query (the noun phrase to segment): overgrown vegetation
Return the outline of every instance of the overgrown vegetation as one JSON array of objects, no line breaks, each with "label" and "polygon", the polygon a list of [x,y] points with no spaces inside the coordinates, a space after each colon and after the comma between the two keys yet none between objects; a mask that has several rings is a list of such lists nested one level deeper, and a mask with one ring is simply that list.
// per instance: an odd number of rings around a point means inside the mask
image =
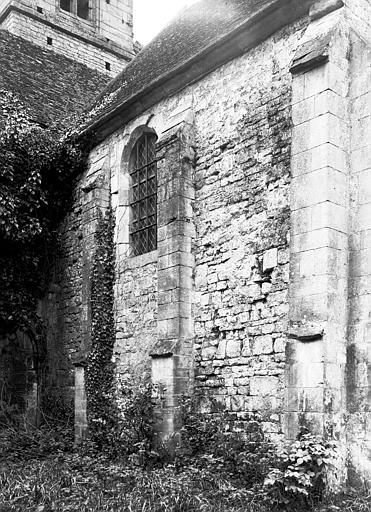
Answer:
[{"label": "overgrown vegetation", "polygon": [[105,445],[110,444],[110,433],[115,429],[117,416],[113,395],[114,391],[112,355],[115,336],[114,332],[113,301],[114,268],[113,247],[113,222],[110,208],[105,217],[100,213],[97,229],[95,235],[95,252],[92,265],[91,286],[91,335],[92,345],[89,352],[86,374],[87,409],[91,440],[97,445],[98,449],[103,449]]},{"label": "overgrown vegetation", "polygon": [[29,420],[27,416],[15,406],[10,406],[8,414],[6,404],[2,403],[2,415],[0,415],[0,463],[5,462],[35,459],[42,459],[55,456],[62,453],[67,454],[73,450],[74,434],[74,412],[72,404],[67,402],[54,388],[45,390],[43,401],[43,406],[40,411],[41,418],[40,426],[36,426],[34,422]]},{"label": "overgrown vegetation", "polygon": [[152,448],[153,426],[152,412],[153,408],[151,393],[151,386],[139,384],[135,387],[124,384],[116,383],[117,389],[108,391],[106,398],[107,402],[102,405],[102,412],[96,416],[96,420],[90,419],[89,434],[79,447],[80,451],[87,454],[101,453],[113,460],[119,460],[144,468],[149,466],[157,460],[159,456]]},{"label": "overgrown vegetation", "polygon": [[215,400],[209,400],[208,408],[210,412],[201,414],[199,400],[192,398],[185,398],[181,406],[182,416],[182,443],[177,451],[175,463],[178,467],[192,467],[198,470],[208,469],[214,473],[220,475],[237,485],[250,488],[256,484],[261,485],[270,467],[274,463],[275,455],[275,450],[272,444],[267,441],[263,432],[260,417],[255,414],[245,418],[242,422],[237,416],[226,411]]},{"label": "overgrown vegetation", "polygon": [[[110,463],[103,458],[96,460],[87,457],[72,456],[63,459],[30,461],[26,464],[20,463],[3,469],[0,474],[0,512],[58,512],[62,511],[103,512],[266,512],[274,509],[260,501],[260,495],[255,495],[247,489],[238,488],[214,473],[185,470],[179,474],[169,467],[149,472],[141,469]],[[353,491],[346,495],[332,498],[314,510],[318,512],[368,512],[371,503],[369,494]],[[302,508],[292,509],[301,512]]]},{"label": "overgrown vegetation", "polygon": [[268,490],[268,493],[273,503],[284,506],[294,502],[298,508],[304,508],[314,503],[320,502],[325,495],[327,486],[327,474],[329,470],[336,470],[337,447],[334,441],[325,441],[308,433],[301,433],[298,440],[290,446],[289,450],[284,450],[277,455],[276,467],[270,470],[265,481],[265,485]]},{"label": "overgrown vegetation", "polygon": [[100,214],[95,235],[95,250],[92,267],[91,288],[91,301],[92,345],[89,352],[86,371],[87,412],[89,428],[89,437],[84,447],[104,453],[115,459],[119,458],[134,461],[143,466],[155,455],[151,448],[153,413],[151,387],[138,382],[136,386],[132,383],[118,382],[115,378],[114,365],[112,361],[115,336],[114,329],[114,270],[113,222],[111,209],[108,208],[105,215]]},{"label": "overgrown vegetation", "polygon": [[[214,406],[209,414],[199,413],[198,402],[186,399],[181,407],[184,423],[182,431],[183,443],[178,449],[174,460],[169,461],[160,454],[152,452],[148,437],[151,431],[151,388],[124,387],[122,391],[122,421],[115,433],[115,439],[100,446],[88,441],[77,450],[53,438],[51,429],[49,438],[41,432],[21,444],[15,432],[11,444],[6,436],[0,437],[0,512],[55,512],[59,511],[108,512],[120,511],[147,512],[269,512],[273,510],[291,512],[307,511],[324,512],[342,511],[349,512],[368,512],[371,504],[371,494],[354,490],[337,497],[325,493],[326,471],[336,455],[335,446],[305,432],[288,452],[277,453],[275,448],[266,440],[259,417],[253,416],[243,421]],[[307,474],[303,488],[303,474]]]},{"label": "overgrown vegetation", "polygon": [[[327,477],[329,469],[336,466],[336,444],[303,431],[290,449],[279,452],[265,437],[262,423],[258,415],[240,418],[220,408],[217,402],[210,401],[208,413],[200,413],[200,404],[194,399],[184,399],[180,409],[182,424],[182,441],[173,458],[163,449],[153,450],[153,403],[151,386],[115,382],[112,361],[114,336],[113,303],[114,263],[112,215],[109,211],[99,219],[92,273],[92,345],[88,358],[86,381],[88,403],[89,437],[76,449],[73,444],[73,410],[66,410],[66,404],[51,393],[45,393],[41,427],[31,426],[23,415],[15,415],[14,405],[3,404],[0,411],[0,512],[114,511],[189,512],[267,512],[272,510],[329,512],[339,510],[347,512],[365,512],[371,509],[371,496],[366,490],[332,497],[328,492]],[[69,203],[74,180],[84,169],[88,145],[72,136],[61,136],[61,128],[43,129],[31,122],[24,110],[10,94],[0,92],[0,263],[0,334],[22,331],[28,333],[42,354],[42,323],[36,312],[36,303],[45,291],[48,275],[48,255],[54,241],[55,231]]]},{"label": "overgrown vegetation", "polygon": [[40,340],[42,329],[41,322],[36,310],[37,301],[43,294],[48,283],[51,248],[54,242],[56,229],[70,201],[74,178],[84,170],[89,147],[87,140],[77,140],[65,124],[45,128],[32,121],[27,112],[12,93],[0,90],[0,262],[0,334],[8,334],[16,331],[27,332],[36,344]]}]

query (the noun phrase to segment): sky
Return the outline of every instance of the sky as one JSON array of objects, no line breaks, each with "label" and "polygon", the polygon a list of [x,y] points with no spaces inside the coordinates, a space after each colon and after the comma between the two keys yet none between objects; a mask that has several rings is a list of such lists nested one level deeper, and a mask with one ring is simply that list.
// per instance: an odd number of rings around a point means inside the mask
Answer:
[{"label": "sky", "polygon": [[193,3],[198,0],[133,0],[134,8],[134,38],[144,45],[148,43],[181,9]]}]

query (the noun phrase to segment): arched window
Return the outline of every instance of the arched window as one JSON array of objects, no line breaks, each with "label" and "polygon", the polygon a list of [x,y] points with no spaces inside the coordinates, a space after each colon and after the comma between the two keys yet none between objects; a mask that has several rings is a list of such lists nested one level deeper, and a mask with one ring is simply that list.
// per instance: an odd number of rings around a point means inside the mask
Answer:
[{"label": "arched window", "polygon": [[156,142],[157,136],[153,133],[144,133],[136,143],[132,151],[129,166],[131,182],[130,193],[131,220],[130,227],[130,242],[133,256],[140,255],[157,249],[157,172],[156,149]]}]

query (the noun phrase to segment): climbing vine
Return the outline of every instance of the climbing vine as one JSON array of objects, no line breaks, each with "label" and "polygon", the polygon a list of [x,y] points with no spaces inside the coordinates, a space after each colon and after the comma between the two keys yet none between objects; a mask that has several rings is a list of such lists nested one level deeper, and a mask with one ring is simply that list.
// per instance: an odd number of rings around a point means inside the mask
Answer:
[{"label": "climbing vine", "polygon": [[0,336],[18,331],[32,333],[37,337],[37,333],[41,331],[40,324],[41,320],[36,312],[37,302],[44,294],[48,283],[50,262],[50,257],[58,226],[69,204],[75,179],[85,168],[86,158],[90,148],[87,140],[78,140],[65,123],[46,128],[42,127],[31,119],[27,111],[12,93],[0,90],[0,284]]},{"label": "climbing vine", "polygon": [[112,405],[113,397],[113,367],[112,358],[115,335],[114,330],[114,314],[113,310],[114,292],[113,288],[114,278],[113,218],[110,208],[104,217],[101,213],[100,215],[95,236],[96,244],[96,249],[93,260],[91,278],[91,333],[92,345],[89,353],[86,374],[86,384],[88,419],[90,436],[99,446],[103,441],[102,432],[107,432],[113,428],[115,422]]},{"label": "climbing vine", "polygon": [[114,290],[115,270],[112,209],[108,209],[105,215],[100,214],[95,237],[95,246],[91,274],[91,335],[92,343],[88,357],[86,372],[86,380],[88,436],[93,448],[107,453],[111,456],[133,461],[144,466],[158,456],[152,450],[151,444],[153,433],[153,409],[152,388],[150,384],[142,382],[139,375],[136,383],[130,382],[120,382],[117,377],[113,354],[115,339],[114,316]]}]

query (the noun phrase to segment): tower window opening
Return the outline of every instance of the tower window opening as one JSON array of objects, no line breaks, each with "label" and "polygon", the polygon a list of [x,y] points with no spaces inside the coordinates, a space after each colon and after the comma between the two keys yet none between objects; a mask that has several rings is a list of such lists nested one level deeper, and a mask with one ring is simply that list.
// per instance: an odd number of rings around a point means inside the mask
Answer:
[{"label": "tower window opening", "polygon": [[88,19],[89,17],[89,1],[87,0],[77,0],[77,16],[84,19]]},{"label": "tower window opening", "polygon": [[72,0],[60,0],[60,8],[68,12],[72,12]]},{"label": "tower window opening", "polygon": [[89,19],[89,0],[60,0],[60,8],[65,11],[75,14],[79,17],[83,19]]}]

